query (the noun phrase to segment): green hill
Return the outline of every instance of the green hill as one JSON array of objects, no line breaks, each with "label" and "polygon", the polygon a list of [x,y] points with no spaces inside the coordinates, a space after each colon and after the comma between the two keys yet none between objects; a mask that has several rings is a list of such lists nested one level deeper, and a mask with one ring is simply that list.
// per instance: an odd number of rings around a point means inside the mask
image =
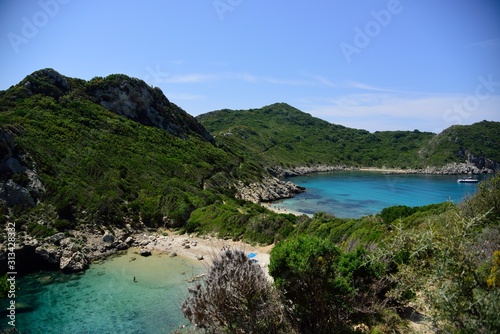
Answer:
[{"label": "green hill", "polygon": [[437,135],[428,132],[412,131],[378,131],[373,133],[363,130],[352,129],[316,118],[284,103],[278,103],[258,109],[244,110],[220,110],[197,116],[198,120],[209,130],[219,144],[229,151],[250,161],[258,161],[266,167],[280,166],[291,167],[322,164],[373,167],[412,168],[424,168],[428,166],[442,166],[450,162],[464,162],[466,158],[465,151],[477,156],[485,157],[494,161],[500,161],[499,144],[500,122],[483,122],[468,126],[454,126]]},{"label": "green hill", "polygon": [[157,89],[153,89],[140,80],[118,75],[84,81],[65,77],[50,68],[30,74],[20,83],[0,93],[0,153],[1,189],[0,200],[3,216],[11,206],[11,215],[19,214],[38,203],[43,203],[34,209],[45,211],[49,207],[55,208],[56,214],[45,214],[54,224],[34,224],[30,229],[43,231],[50,226],[68,227],[85,222],[105,225],[143,222],[150,226],[166,225],[177,226],[185,222],[194,209],[212,203],[220,197],[233,194],[232,183],[234,179],[260,178],[259,170],[242,171],[239,158],[213,145],[213,138],[197,120],[172,103]]},{"label": "green hill", "polygon": [[[24,216],[21,220],[31,234],[46,235],[87,223],[99,226],[112,224],[143,223],[149,226],[184,226],[189,220],[191,230],[205,221],[203,208],[219,209],[220,203],[234,197],[241,187],[271,179],[267,168],[276,166],[291,167],[313,165],[334,165],[415,168],[473,159],[480,163],[499,161],[499,122],[483,122],[468,126],[453,126],[439,135],[417,131],[385,131],[372,133],[336,125],[311,116],[283,103],[250,110],[221,110],[202,115],[196,119],[168,100],[158,88],[152,88],[142,81],[122,75],[111,75],[105,78],[96,77],[88,81],[66,77],[51,69],[44,69],[29,75],[19,83],[0,93],[0,216],[3,220]],[[239,202],[225,211],[238,212]],[[268,215],[252,207],[246,211]]]},{"label": "green hill", "polygon": [[[491,164],[495,163],[500,163],[500,122],[483,121],[467,126],[457,125],[451,126],[435,137],[421,149],[422,157],[432,165],[437,165],[441,163],[446,162],[469,160],[478,165],[487,165],[489,159]],[[498,170],[499,168],[493,168]]]}]

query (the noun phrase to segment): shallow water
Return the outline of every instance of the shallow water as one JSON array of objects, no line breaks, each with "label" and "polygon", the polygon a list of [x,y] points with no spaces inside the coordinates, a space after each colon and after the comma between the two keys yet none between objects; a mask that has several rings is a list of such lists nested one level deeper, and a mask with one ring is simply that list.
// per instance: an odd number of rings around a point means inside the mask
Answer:
[{"label": "shallow water", "polygon": [[[154,255],[146,258],[130,252],[125,255],[116,257],[94,265],[82,275],[63,275],[59,273],[41,273],[18,279],[18,294],[15,302],[34,309],[30,312],[16,313],[16,327],[22,334],[33,333],[137,333],[172,333],[182,325],[189,322],[183,317],[180,307],[187,295],[188,279],[204,271],[203,266],[196,262],[177,257],[171,258],[166,255]],[[6,329],[8,319],[4,316],[1,327]],[[135,276],[137,282],[132,281]]]},{"label": "shallow water", "polygon": [[[456,182],[459,176],[437,175],[385,175],[380,172],[360,172],[352,171],[342,172],[316,174],[290,178],[288,180],[299,185],[306,187],[306,192],[298,195],[293,198],[271,203],[274,207],[307,214],[312,214],[319,211],[333,214],[338,217],[347,218],[355,218],[378,213],[384,208],[396,205],[419,206],[450,201],[457,203],[475,192],[478,184],[465,184]],[[477,177],[482,180],[488,177],[482,175]]]}]

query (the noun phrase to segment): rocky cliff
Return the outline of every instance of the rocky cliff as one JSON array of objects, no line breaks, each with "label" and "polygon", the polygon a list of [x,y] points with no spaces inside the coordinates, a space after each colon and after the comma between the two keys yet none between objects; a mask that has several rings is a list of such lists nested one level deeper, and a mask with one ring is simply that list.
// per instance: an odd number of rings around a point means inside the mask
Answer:
[{"label": "rocky cliff", "polygon": [[38,177],[36,165],[27,153],[20,150],[15,143],[12,132],[0,127],[0,203],[6,204],[7,207],[22,206],[27,206],[31,207],[35,206],[38,200],[42,199],[45,192],[45,188]]},{"label": "rocky cliff", "polygon": [[500,162],[493,161],[493,160],[487,157],[474,155],[468,150],[462,147],[457,154],[459,156],[467,162],[465,163],[472,165],[476,168],[480,170],[487,170],[495,172],[500,170]]},{"label": "rocky cliff", "polygon": [[141,80],[122,75],[111,75],[105,78],[97,77],[87,82],[83,80],[65,77],[53,69],[47,68],[35,72],[28,76],[18,85],[16,93],[10,96],[12,102],[20,97],[38,94],[52,97],[58,100],[65,95],[74,98],[87,98],[119,115],[124,116],[145,125],[161,128],[174,135],[186,139],[190,135],[195,135],[213,143],[212,136],[196,119],[174,104],[169,101],[159,88],[151,87]]},{"label": "rocky cliff", "polygon": [[286,182],[274,177],[269,177],[260,182],[256,182],[245,185],[240,180],[236,184],[236,190],[237,188],[236,198],[250,201],[255,203],[271,201],[280,199],[293,197],[297,194],[305,191],[305,188],[294,184],[290,182]]},{"label": "rocky cliff", "polygon": [[165,130],[174,135],[181,137],[185,139],[187,134],[195,134],[200,136],[207,141],[213,142],[213,138],[210,134],[196,119],[174,104],[169,101],[159,88],[153,88],[147,85],[144,81],[123,75],[112,75],[105,78],[95,78],[90,81],[86,91],[93,100],[95,102],[117,114],[121,115],[145,125],[158,127]]}]

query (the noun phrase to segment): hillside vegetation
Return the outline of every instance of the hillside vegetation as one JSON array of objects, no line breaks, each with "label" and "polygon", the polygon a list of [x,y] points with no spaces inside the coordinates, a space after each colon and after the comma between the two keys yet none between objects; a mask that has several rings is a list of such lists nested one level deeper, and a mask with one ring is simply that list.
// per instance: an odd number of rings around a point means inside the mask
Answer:
[{"label": "hillside vegetation", "polygon": [[[52,70],[42,70],[29,76],[19,84],[0,94],[0,130],[4,138],[0,160],[2,166],[1,183],[10,185],[12,193],[24,191],[21,187],[29,185],[35,175],[43,185],[44,193],[35,195],[39,205],[33,209],[37,212],[49,205],[57,211],[42,228],[35,222],[29,229],[46,235],[54,232],[53,226],[63,229],[85,222],[101,225],[143,222],[148,226],[178,226],[185,223],[194,209],[213,203],[220,196],[229,196],[233,193],[232,180],[259,176],[258,169],[248,173],[241,170],[239,158],[213,145],[211,136],[195,119],[167,100],[159,90],[151,88],[141,81],[120,75],[93,79],[88,82],[64,77]],[[7,210],[5,206],[14,206],[11,215],[16,216],[34,205],[33,201],[18,201],[5,193],[2,212]]]},{"label": "hillside vegetation", "polygon": [[496,162],[500,162],[500,122],[482,121],[469,126],[457,125],[451,126],[435,137],[426,145],[422,149],[422,157],[432,165],[438,165],[443,162],[462,161],[468,158],[468,154],[473,155],[469,159],[480,163],[478,157],[485,157]]},{"label": "hillside vegetation", "polygon": [[454,126],[438,135],[429,132],[411,131],[378,131],[373,133],[363,130],[352,129],[316,118],[284,103],[278,103],[258,109],[244,110],[220,110],[197,116],[198,120],[212,133],[218,143],[227,150],[245,158],[246,161],[257,161],[266,166],[278,166],[290,167],[321,164],[371,167],[424,168],[428,166],[442,166],[451,162],[462,162],[466,161],[465,150],[476,156],[486,157],[494,161],[500,161],[498,154],[500,126],[499,122],[483,122],[468,126]]},{"label": "hillside vegetation", "polygon": [[[269,177],[268,167],[280,166],[287,167],[324,164],[335,165],[413,168],[464,160],[464,155],[486,156],[493,160],[498,158],[499,123],[486,121],[469,126],[453,126],[439,135],[417,131],[386,131],[371,133],[328,123],[283,103],[252,110],[219,110],[194,118],[167,99],[158,88],[152,88],[140,80],[121,75],[94,78],[88,81],[66,77],[51,69],[46,69],[35,72],[0,94],[0,166],[2,189],[0,196],[1,212],[12,217],[30,215],[21,219],[31,234],[45,236],[60,230],[66,230],[84,223],[103,225],[144,224],[151,227],[164,226],[185,227],[187,231],[214,232],[269,243],[290,233],[282,218],[265,210],[234,200],[235,184],[248,184]],[[270,226],[279,226],[279,234]]]}]

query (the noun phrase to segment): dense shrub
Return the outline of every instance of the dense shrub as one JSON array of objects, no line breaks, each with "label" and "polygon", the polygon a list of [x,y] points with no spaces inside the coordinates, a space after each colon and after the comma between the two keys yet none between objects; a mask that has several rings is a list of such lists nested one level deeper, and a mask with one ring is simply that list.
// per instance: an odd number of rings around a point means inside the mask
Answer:
[{"label": "dense shrub", "polygon": [[273,212],[258,204],[234,200],[235,199],[224,198],[223,201],[219,201],[193,211],[185,227],[185,231],[189,233],[195,232],[202,233],[216,232],[220,237],[224,238],[229,237],[235,239],[243,239],[250,242],[256,242],[262,244],[270,244],[276,241],[287,237],[294,229],[294,224],[299,218],[291,214],[278,214]]},{"label": "dense shrub", "polygon": [[466,217],[471,218],[486,214],[483,220],[484,223],[489,224],[494,224],[498,225],[500,221],[500,175],[499,175],[479,184],[479,189],[475,195],[467,199],[459,205],[461,211]]},{"label": "dense shrub", "polygon": [[[386,242],[386,252],[392,256],[393,263],[397,269],[390,277],[396,285],[390,292],[390,296],[404,303],[408,296],[419,296],[415,300],[432,318],[436,327],[444,332],[463,333],[496,333],[500,327],[500,289],[494,284],[490,283],[496,280],[497,264],[494,252],[499,249],[500,241],[498,230],[498,221],[491,221],[491,208],[495,206],[497,195],[488,190],[478,192],[470,201],[474,203],[482,203],[487,212],[471,218],[469,207],[465,206],[465,211],[453,207],[441,214],[427,217],[420,225],[407,229],[397,228],[391,242]],[[498,177],[485,184],[484,189],[490,189],[498,181]]]},{"label": "dense shrub", "polygon": [[208,333],[291,333],[291,329],[286,319],[278,297],[260,266],[249,259],[241,250],[226,250],[214,259],[202,281],[189,289],[190,297],[182,304],[182,310],[185,316],[195,325]]},{"label": "dense shrub", "polygon": [[380,310],[378,294],[383,288],[380,278],[383,271],[381,266],[367,260],[367,252],[361,249],[351,253],[344,253],[336,246],[328,240],[315,237],[301,236],[277,244],[272,250],[269,271],[273,277],[278,288],[282,291],[284,300],[290,300],[292,304],[289,310],[292,319],[296,319],[298,328],[301,333],[330,333],[352,330],[353,325],[361,322],[366,323],[372,320],[371,316]]}]

